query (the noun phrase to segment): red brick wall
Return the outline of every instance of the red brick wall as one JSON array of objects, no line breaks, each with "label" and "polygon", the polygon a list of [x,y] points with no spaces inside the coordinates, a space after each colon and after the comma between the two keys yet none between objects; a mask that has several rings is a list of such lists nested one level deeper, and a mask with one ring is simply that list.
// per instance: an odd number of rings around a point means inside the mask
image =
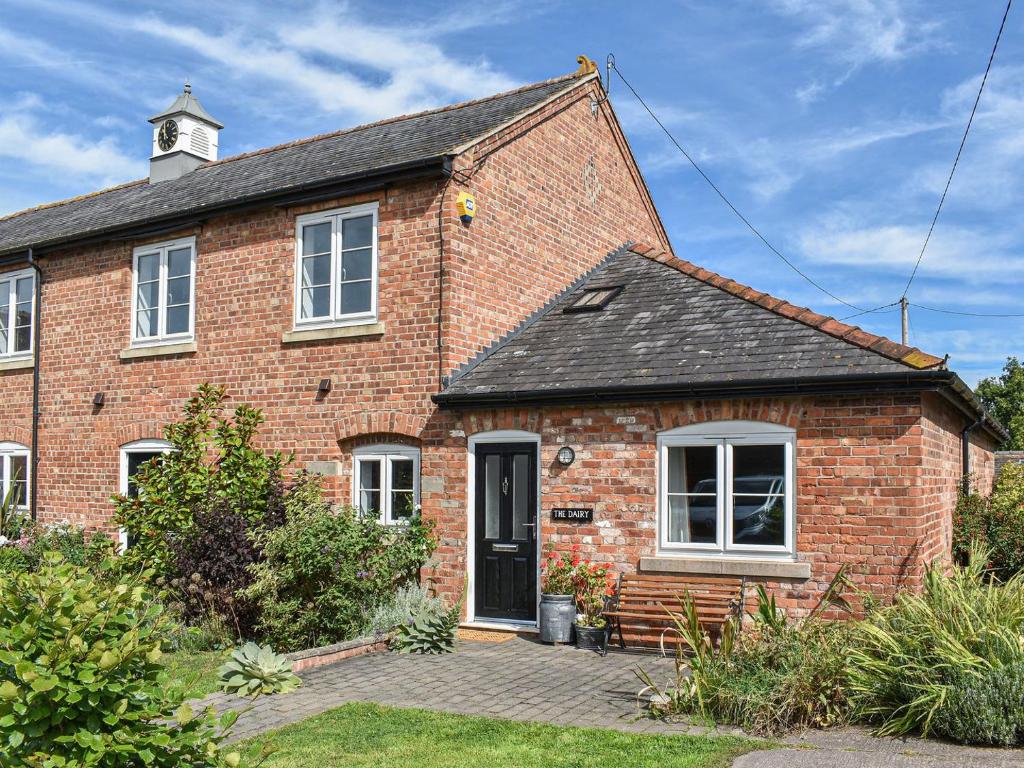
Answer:
[{"label": "red brick wall", "polygon": [[[935,532],[947,524],[953,500],[926,487],[931,470],[922,457],[937,442],[948,442],[939,425],[926,424],[921,397],[914,395],[883,395],[867,397],[810,398],[568,408],[472,410],[439,414],[430,424],[431,443],[424,453],[423,475],[444,478],[423,495],[424,513],[437,519],[445,535],[437,557],[440,563],[431,576],[441,588],[455,595],[461,588],[465,565],[467,438],[473,434],[498,429],[519,429],[541,434],[542,543],[566,547],[576,543],[594,557],[613,562],[618,569],[633,570],[642,556],[656,555],[656,437],[658,432],[687,424],[727,419],[764,421],[791,426],[797,430],[797,559],[811,564],[810,580],[765,580],[779,594],[780,604],[795,612],[809,611],[844,562],[855,582],[880,595],[891,595],[900,584],[918,585],[926,559],[939,555]],[[579,505],[595,508],[595,525],[553,525],[550,519],[550,507]],[[560,467],[554,456],[561,445],[572,445],[578,458],[569,468]]]},{"label": "red brick wall", "polygon": [[[119,352],[129,347],[132,248],[145,241],[109,243],[43,255],[42,402],[38,504],[41,521],[66,520],[111,529],[109,498],[119,486],[119,446],[136,439],[160,437],[162,425],[178,416],[187,398],[202,381],[225,385],[233,403],[247,402],[265,411],[264,442],[268,447],[295,452],[299,468],[314,462],[335,462],[338,474],[327,481],[339,501],[350,502],[351,447],[377,441],[416,443],[434,408],[428,397],[438,389],[439,370],[437,343],[440,195],[444,182],[435,180],[397,186],[384,191],[290,209],[272,208],[211,219],[198,229],[169,234],[154,240],[194,234],[197,239],[195,354],[121,361]],[[465,186],[476,194],[482,212],[470,230],[459,225],[453,203],[461,183],[450,183],[443,201],[449,278],[445,287],[446,370],[459,364],[509,330],[619,244],[631,238],[665,242],[638,172],[623,152],[623,138],[605,106],[596,119],[589,111],[590,84],[544,108],[527,125],[508,128],[488,141],[475,157],[489,156]],[[386,329],[382,336],[291,344],[282,343],[282,334],[293,327],[295,216],[371,200],[379,201],[379,316]],[[7,404],[0,439],[30,443],[31,371],[0,373],[0,395]],[[600,193],[581,202],[583,166],[593,154]],[[333,392],[318,401],[315,387],[321,378],[332,378]],[[94,393],[103,391],[107,402],[100,410],[91,405]],[[455,163],[465,169],[471,161],[460,158]]]},{"label": "red brick wall", "polygon": [[512,329],[624,242],[646,240],[667,247],[667,237],[609,106],[603,103],[596,117],[591,111],[591,99],[600,96],[593,82],[565,94],[516,125],[489,138],[457,160],[455,181],[446,193],[451,202],[463,190],[473,193],[479,213],[468,228],[452,216],[446,228],[446,371],[454,369]]}]

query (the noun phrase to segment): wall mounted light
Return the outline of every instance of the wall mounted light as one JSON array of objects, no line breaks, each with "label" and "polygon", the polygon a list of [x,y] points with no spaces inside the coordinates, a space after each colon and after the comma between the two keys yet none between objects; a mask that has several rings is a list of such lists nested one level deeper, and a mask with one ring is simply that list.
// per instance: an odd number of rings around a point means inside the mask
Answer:
[{"label": "wall mounted light", "polygon": [[575,461],[575,452],[570,446],[564,446],[557,452],[557,461],[563,466],[569,466]]},{"label": "wall mounted light", "polygon": [[93,407],[99,408],[105,404],[105,392],[96,392],[92,400]]},{"label": "wall mounted light", "polygon": [[320,379],[318,386],[317,391],[318,396],[324,396],[330,392],[332,388],[332,380],[328,378]]}]

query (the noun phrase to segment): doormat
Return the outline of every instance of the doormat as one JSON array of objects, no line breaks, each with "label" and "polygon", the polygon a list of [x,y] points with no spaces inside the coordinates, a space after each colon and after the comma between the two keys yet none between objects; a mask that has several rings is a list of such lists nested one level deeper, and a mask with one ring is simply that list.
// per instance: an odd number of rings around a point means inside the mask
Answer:
[{"label": "doormat", "polygon": [[502,643],[514,639],[517,635],[513,632],[482,630],[467,628],[459,628],[456,632],[456,637],[460,640],[481,642]]}]

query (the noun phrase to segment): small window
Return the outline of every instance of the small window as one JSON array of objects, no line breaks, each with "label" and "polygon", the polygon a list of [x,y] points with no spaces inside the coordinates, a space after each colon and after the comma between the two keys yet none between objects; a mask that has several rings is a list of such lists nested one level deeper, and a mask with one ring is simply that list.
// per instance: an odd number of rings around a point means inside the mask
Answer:
[{"label": "small window", "polygon": [[30,476],[30,451],[26,446],[11,442],[0,442],[0,499],[5,501],[9,498],[14,507],[20,510],[26,510],[29,504]]},{"label": "small window", "polygon": [[[140,468],[146,463],[173,450],[173,446],[168,441],[153,439],[136,441],[122,446],[120,450],[120,474],[119,493],[132,499],[138,496],[139,490],[134,479]],[[127,531],[121,530],[119,534],[122,549],[126,549],[131,546]]]},{"label": "small window", "polygon": [[375,322],[377,309],[377,253],[378,205],[374,203],[341,210],[302,216],[297,221],[297,250],[295,300],[295,322],[297,326],[326,326]]},{"label": "small window", "polygon": [[0,274],[0,359],[29,357],[32,353],[35,300],[35,277],[32,269],[13,273]]},{"label": "small window", "polygon": [[139,247],[134,250],[133,264],[132,341],[134,347],[188,341],[194,337],[195,238],[188,238],[169,242]]},{"label": "small window", "polygon": [[622,286],[613,286],[609,287],[600,287],[586,288],[576,297],[574,301],[565,308],[564,312],[579,312],[600,310],[607,306],[622,290]]},{"label": "small window", "polygon": [[389,446],[385,445],[357,449],[354,453],[353,494],[353,506],[357,507],[361,514],[379,518],[385,524],[407,523],[419,510],[419,449],[402,446]]},{"label": "small window", "polygon": [[733,555],[794,554],[794,497],[795,432],[791,428],[753,422],[714,422],[672,430],[659,435],[659,540],[662,550],[692,550]]}]

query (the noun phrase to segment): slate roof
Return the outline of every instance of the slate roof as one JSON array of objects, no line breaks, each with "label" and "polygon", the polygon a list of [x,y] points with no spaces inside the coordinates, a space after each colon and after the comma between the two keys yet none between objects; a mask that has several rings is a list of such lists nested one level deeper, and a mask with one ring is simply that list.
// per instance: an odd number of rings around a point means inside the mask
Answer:
[{"label": "slate roof", "polygon": [[184,90],[168,108],[149,118],[149,122],[155,123],[165,118],[180,114],[190,114],[219,128],[225,127],[207,112],[198,99],[192,94],[190,85],[186,83]]},{"label": "slate roof", "polygon": [[205,164],[180,178],[151,185],[145,179],[76,198],[16,213],[0,219],[0,255],[106,234],[138,225],[208,213],[231,204],[259,200],[399,168],[405,168],[442,160],[455,148],[488,133],[581,80],[574,74],[478,100],[336,132]]},{"label": "slate roof", "polygon": [[[635,245],[618,248],[597,268],[515,332],[466,366],[435,399],[438,403],[538,399],[620,391],[709,391],[736,385],[765,387],[798,381],[836,382],[853,377],[899,379],[911,374],[938,374],[949,379],[943,360],[775,298],[647,246]],[[563,312],[585,288],[622,286],[622,291],[602,310],[587,312]]]}]

